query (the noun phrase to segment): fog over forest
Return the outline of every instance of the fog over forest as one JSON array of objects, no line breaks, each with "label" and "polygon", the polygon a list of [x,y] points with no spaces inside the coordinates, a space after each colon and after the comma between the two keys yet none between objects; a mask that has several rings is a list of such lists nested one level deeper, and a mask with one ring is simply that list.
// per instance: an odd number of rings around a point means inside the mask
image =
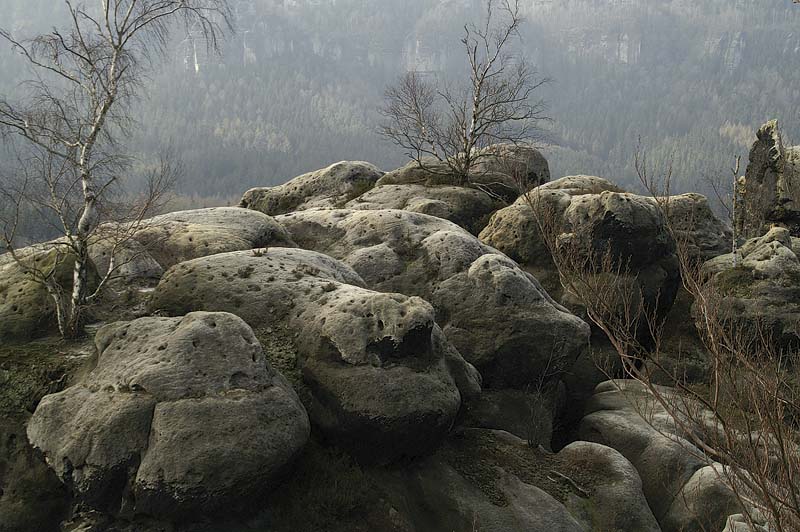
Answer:
[{"label": "fog over forest", "polygon": [[[401,150],[377,136],[378,107],[386,87],[410,69],[457,81],[465,60],[459,41],[464,23],[480,19],[480,0],[233,0],[236,28],[218,55],[210,54],[190,29],[172,44],[166,65],[160,65],[148,81],[135,113],[140,125],[132,145],[142,161],[149,161],[162,146],[170,145],[182,156],[187,174],[179,188],[188,205],[234,202],[247,187],[282,183],[295,176],[340,160],[367,160],[388,171],[406,162]],[[787,0],[526,0],[522,50],[540,74],[554,80],[541,91],[553,120],[547,135],[550,144],[545,151],[554,177],[582,173],[603,176],[627,186],[634,184],[633,153],[640,135],[654,165],[673,157],[677,189],[707,191],[701,181],[708,174],[729,172],[735,155],[746,156],[757,127],[770,118],[780,118],[788,144],[800,141],[800,118],[796,104],[800,91],[800,10]],[[32,35],[63,21],[51,0],[3,0],[3,26],[18,36]],[[27,73],[6,45],[0,49],[0,92],[11,93]]]}]

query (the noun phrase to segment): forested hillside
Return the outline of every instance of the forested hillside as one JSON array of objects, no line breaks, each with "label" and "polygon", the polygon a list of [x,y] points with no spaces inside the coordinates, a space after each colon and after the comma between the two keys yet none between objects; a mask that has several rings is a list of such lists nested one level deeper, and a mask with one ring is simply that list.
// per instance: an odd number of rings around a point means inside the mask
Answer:
[{"label": "forested hillside", "polygon": [[[171,48],[167,63],[149,81],[136,114],[142,127],[133,143],[144,161],[164,145],[172,145],[186,163],[187,176],[180,190],[202,204],[204,197],[230,201],[249,186],[281,183],[296,175],[344,159],[363,159],[389,170],[404,162],[403,153],[376,136],[377,112],[385,86],[409,69],[424,70],[438,76],[455,78],[462,59],[458,40],[463,22],[479,17],[479,0],[234,0],[236,33],[227,40],[220,56],[210,55],[189,29]],[[527,0],[523,50],[542,74],[554,80],[541,94],[550,104],[549,158],[554,177],[577,173],[598,174],[629,185],[633,181],[631,157],[641,135],[654,163],[673,155],[681,189],[696,189],[704,174],[727,171],[735,155],[745,155],[757,127],[769,118],[780,117],[788,140],[800,139],[800,119],[796,104],[800,91],[800,7],[787,0],[703,0]],[[53,0],[5,0],[2,26],[22,35],[45,28],[53,16]],[[25,73],[4,46],[0,55],[0,91],[12,91]]]}]

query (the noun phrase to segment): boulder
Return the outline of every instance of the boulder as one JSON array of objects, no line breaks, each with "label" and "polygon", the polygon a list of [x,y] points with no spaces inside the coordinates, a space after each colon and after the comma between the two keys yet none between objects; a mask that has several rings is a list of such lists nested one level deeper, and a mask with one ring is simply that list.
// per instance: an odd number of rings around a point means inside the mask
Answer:
[{"label": "boulder", "polygon": [[705,261],[717,256],[727,253],[731,250],[732,240],[732,230],[718,218],[714,214],[709,205],[706,196],[694,193],[688,193],[669,197],[669,207],[668,218],[677,239],[681,241],[690,257],[695,260]]},{"label": "boulder", "polygon": [[[549,165],[541,153],[534,147],[525,145],[497,144],[476,151],[475,162],[470,172],[468,187],[481,189],[493,198],[512,203],[523,190],[547,182],[550,178]],[[407,185],[412,184],[428,186],[445,185],[454,185],[454,178],[450,169],[446,163],[427,156],[420,161],[412,161],[400,168],[388,173],[378,181],[377,185]]]},{"label": "boulder", "polygon": [[143,221],[141,227],[135,234],[135,239],[164,270],[178,263],[198,257],[239,250],[246,250],[271,246],[291,247],[295,246],[287,232],[271,217],[256,211],[234,207],[217,207],[168,213]]},{"label": "boulder", "polygon": [[[636,468],[642,481],[642,489],[654,515],[665,532],[679,532],[689,530],[722,530],[728,515],[741,511],[740,507],[731,505],[730,491],[720,475],[714,474],[711,468],[720,467],[690,442],[681,428],[691,423],[687,420],[678,425],[670,414],[643,385],[635,381],[609,381],[599,384],[587,407],[587,412],[579,427],[578,438],[594,442],[613,448],[624,456]],[[674,391],[660,387],[660,391],[667,400]],[[692,430],[701,435],[706,427],[693,426]]]},{"label": "boulder", "polygon": [[284,184],[272,187],[253,188],[245,193],[240,206],[274,216],[298,210],[314,208],[330,208],[339,207],[373,187],[384,173],[370,163],[357,161],[342,161],[325,168],[296,177]]},{"label": "boulder", "polygon": [[432,303],[436,311],[436,320],[449,339],[466,360],[478,368],[488,386],[498,388],[508,387],[523,388],[546,374],[551,376],[568,369],[587,345],[589,327],[554,301],[533,276],[523,271],[512,261],[451,222],[423,214],[394,210],[357,211],[351,210],[316,210],[282,215],[279,219],[300,246],[330,255],[352,266],[370,288],[384,292],[395,292],[421,297]]},{"label": "boulder", "polygon": [[791,347],[800,345],[800,261],[788,228],[774,227],[762,237],[751,239],[741,246],[735,266],[733,254],[722,255],[706,262],[703,266],[705,272],[713,276],[712,284],[721,298],[717,306],[722,320],[730,320],[742,330],[748,330],[755,334],[766,332],[779,347]]},{"label": "boulder", "polygon": [[[66,292],[70,292],[72,288],[74,257],[64,246],[55,241],[24,248],[16,251],[18,262],[8,253],[0,255],[0,341],[23,341],[57,330],[55,303],[41,280],[45,276],[52,276]],[[88,275],[90,286],[96,286],[97,279],[95,270],[90,266]],[[28,273],[31,269],[38,273],[34,274]]]},{"label": "boulder", "polygon": [[346,265],[326,255],[302,249],[271,248],[264,253],[236,252],[205,257],[179,264],[168,271],[153,294],[152,307],[168,314],[180,314],[198,309],[234,312],[256,328],[280,326],[296,332],[297,362],[309,394],[304,397],[315,428],[365,462],[389,462],[405,456],[421,455],[436,445],[450,429],[463,400],[480,394],[480,377],[447,340],[435,321],[433,308],[421,298],[367,290],[361,277]]},{"label": "boulder", "polygon": [[347,203],[345,207],[350,209],[361,210],[399,209],[426,214],[449,220],[475,234],[479,233],[493,212],[504,206],[503,202],[478,189],[445,185],[433,186],[407,184],[403,185],[379,185]]},{"label": "boulder", "polygon": [[[545,244],[530,205],[535,204],[547,218],[542,224],[552,226],[558,233],[555,240],[570,253],[600,267],[606,257],[610,257],[625,282],[630,284],[631,293],[641,294],[647,309],[657,310],[662,317],[670,308],[680,285],[679,266],[675,251],[675,243],[667,228],[666,221],[660,210],[650,198],[622,192],[612,183],[594,176],[569,176],[537,187],[508,207],[495,213],[487,226],[480,234],[481,240],[505,253],[520,264],[537,272],[543,270],[552,276],[554,269],[551,256]],[[566,293],[563,302],[575,306],[573,299]]]},{"label": "boulder", "polygon": [[307,414],[288,382],[270,366],[251,329],[239,318],[231,314],[197,312],[178,318],[143,318],[129,322],[118,322],[102,327],[95,338],[98,354],[97,366],[73,387],[42,398],[26,429],[31,443],[43,453],[48,464],[85,505],[106,511],[128,511],[168,518],[187,517],[241,509],[276,486],[308,439],[310,430]]},{"label": "boulder", "polygon": [[388,492],[391,503],[411,521],[414,530],[448,532],[454,530],[506,531],[511,530],[588,532],[598,530],[612,532],[643,531],[660,531],[644,499],[637,473],[627,461],[614,451],[596,444],[581,442],[554,454],[530,447],[526,441],[502,431],[479,429],[467,429],[451,436],[436,454],[399,470],[374,472],[379,484]]},{"label": "boulder", "polygon": [[587,525],[587,530],[611,532],[662,532],[649,506],[642,490],[642,481],[636,469],[623,455],[611,448],[593,442],[577,441],[563,448],[557,455],[558,459],[566,464],[567,469],[575,470],[583,469],[591,472],[595,482],[595,488],[589,493],[587,505],[586,498],[572,493],[564,503],[570,512]]},{"label": "boulder", "polygon": [[662,528],[667,531],[684,532],[702,532],[708,530],[721,530],[728,521],[728,516],[742,512],[742,506],[736,494],[721,480],[731,473],[726,473],[723,466],[719,464],[712,464],[699,469],[686,483],[674,500],[667,513],[662,520]]},{"label": "boulder", "polygon": [[771,224],[778,224],[789,229],[793,236],[800,236],[800,146],[790,147],[784,146],[777,120],[772,120],[761,126],[757,133],[757,138],[749,152],[749,161],[744,178],[738,182],[737,235],[746,238],[752,238],[761,236],[768,231]]}]

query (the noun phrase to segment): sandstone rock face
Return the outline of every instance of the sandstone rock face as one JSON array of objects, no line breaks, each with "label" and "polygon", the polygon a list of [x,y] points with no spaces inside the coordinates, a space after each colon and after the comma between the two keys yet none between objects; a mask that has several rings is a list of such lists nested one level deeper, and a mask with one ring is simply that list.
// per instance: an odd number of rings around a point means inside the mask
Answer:
[{"label": "sandstone rock face", "polygon": [[497,212],[480,235],[482,241],[498,249],[523,265],[536,269],[553,270],[552,259],[543,241],[528,200],[541,207],[553,219],[547,222],[559,230],[558,243],[595,262],[600,262],[607,253],[630,279],[631,291],[642,294],[648,308],[657,308],[662,315],[669,311],[679,286],[679,271],[674,242],[667,229],[666,221],[657,206],[648,198],[623,192],[606,180],[591,176],[570,176],[546,184],[531,191],[528,197],[521,197],[512,205]]},{"label": "sandstone rock face", "polygon": [[225,313],[196,313],[179,318],[148,318],[110,324],[97,332],[98,365],[78,384],[59,393],[45,396],[28,424],[28,439],[39,449],[60,478],[87,505],[109,511],[127,510],[167,518],[239,508],[273,487],[308,440],[310,429],[307,414],[288,382],[269,365],[251,329],[238,317]]},{"label": "sandstone rock face", "polygon": [[688,252],[693,259],[705,261],[717,256],[727,253],[731,250],[732,236],[732,230],[714,215],[705,196],[693,193],[689,193],[669,197],[669,220],[676,233],[678,239],[683,240]]},{"label": "sandstone rock face", "polygon": [[716,474],[708,475],[709,469],[720,465],[699,459],[703,454],[681,435],[673,419],[641,384],[630,381],[610,381],[598,385],[596,392],[587,407],[587,413],[580,425],[578,433],[580,439],[599,443],[615,449],[634,465],[640,476],[644,494],[654,515],[665,532],[678,532],[686,530],[722,530],[728,516],[741,511],[740,506],[731,504],[730,491]]},{"label": "sandstone rock face", "polygon": [[750,328],[756,333],[755,324],[759,325],[782,347],[800,345],[800,261],[788,228],[774,227],[762,237],[750,239],[740,248],[738,262],[735,268],[733,254],[722,255],[705,263],[703,267],[707,273],[714,275],[713,283],[723,297],[720,309],[720,319],[730,319],[745,329]]},{"label": "sandstone rock face", "polygon": [[358,161],[342,161],[325,168],[296,177],[281,186],[251,189],[245,193],[240,206],[274,216],[294,211],[315,208],[332,208],[340,206],[374,186],[384,173],[372,164]]},{"label": "sandstone rock face", "polygon": [[372,289],[422,297],[432,303],[436,311],[436,319],[449,339],[466,360],[478,368],[489,387],[523,387],[539,378],[545,372],[557,373],[569,367],[588,344],[588,326],[552,300],[534,277],[521,270],[513,261],[482,243],[466,231],[448,221],[416,213],[392,210],[369,211],[331,210],[299,212],[278,217],[299,245],[340,259],[351,266]]},{"label": "sandstone rock face", "polygon": [[358,210],[400,209],[430,215],[451,221],[475,234],[480,232],[492,213],[504,205],[500,200],[493,198],[481,190],[470,188],[443,185],[439,186],[409,185],[380,185],[345,204],[346,208]]},{"label": "sandstone rock face", "polygon": [[596,481],[596,485],[590,495],[588,509],[583,498],[574,495],[568,498],[565,504],[572,514],[588,525],[588,530],[601,530],[611,532],[641,531],[662,532],[649,506],[642,490],[642,481],[633,465],[620,453],[608,447],[590,442],[578,441],[570,444],[558,453],[557,457],[573,469],[584,468],[591,471]]},{"label": "sandstone rock face", "polygon": [[240,208],[228,207],[212,208],[173,212],[146,220],[141,230],[136,233],[135,238],[149,253],[164,270],[180,262],[199,257],[232,251],[274,246],[291,247],[295,245],[286,231],[271,217],[259,212]]},{"label": "sandstone rock face", "polygon": [[315,427],[364,461],[385,462],[422,453],[435,446],[449,430],[463,400],[480,393],[480,376],[447,341],[434,319],[433,307],[421,298],[364,289],[364,281],[350,267],[326,255],[302,249],[271,248],[261,255],[242,251],[206,257],[182,263],[167,272],[153,295],[153,307],[174,315],[194,310],[220,310],[235,313],[255,327],[281,325],[298,332],[296,339],[303,379],[310,391],[307,404]]},{"label": "sandstone rock face", "polygon": [[477,530],[490,531],[528,530],[533,531],[597,531],[619,532],[660,530],[645,501],[636,471],[619,453],[597,444],[579,442],[555,455],[531,448],[525,441],[502,431],[468,429],[452,436],[435,455],[400,470],[380,473],[380,484],[388,489],[392,503],[409,518],[415,531]]},{"label": "sandstone rock face", "polygon": [[758,237],[768,231],[770,224],[778,224],[789,229],[793,236],[800,236],[800,147],[784,147],[777,120],[770,120],[757,131],[757,139],[749,152],[749,161],[744,179],[740,180],[738,193],[741,194],[737,217],[737,234],[746,238]]},{"label": "sandstone rock face", "polygon": [[[31,268],[48,275],[55,269],[54,276],[65,290],[71,290],[74,265],[74,260],[63,248],[52,243],[45,243],[18,250],[17,255],[22,262],[23,267],[15,261],[10,254],[0,255],[0,341],[14,341],[25,340],[57,330],[55,315],[55,305],[44,285],[27,272],[25,268]],[[95,271],[90,267],[89,278],[91,283],[96,283]]]},{"label": "sandstone rock face", "polygon": [[[469,185],[487,192],[493,197],[508,202],[514,201],[524,189],[539,185],[550,180],[549,164],[538,150],[529,146],[515,146],[507,144],[499,144],[486,147],[478,152],[475,164],[470,172]],[[427,158],[422,160],[422,167],[417,161],[411,161],[403,167],[388,173],[378,181],[378,185],[405,185],[412,184],[429,186],[453,184],[452,172],[445,163],[432,158]]]}]

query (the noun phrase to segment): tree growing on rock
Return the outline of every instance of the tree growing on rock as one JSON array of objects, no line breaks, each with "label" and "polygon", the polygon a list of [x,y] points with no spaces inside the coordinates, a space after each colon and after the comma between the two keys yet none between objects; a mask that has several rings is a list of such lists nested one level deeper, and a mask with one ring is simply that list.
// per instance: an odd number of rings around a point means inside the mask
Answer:
[{"label": "tree growing on rock", "polygon": [[[130,105],[140,92],[147,71],[163,53],[175,22],[202,29],[210,48],[216,48],[223,30],[229,27],[230,13],[227,0],[96,0],[89,5],[65,0],[69,27],[22,40],[1,29],[0,37],[28,63],[33,77],[22,85],[26,95],[16,103],[0,97],[0,135],[17,162],[12,177],[5,179],[1,191],[7,211],[2,222],[2,245],[34,280],[44,285],[54,302],[61,334],[67,338],[81,334],[84,308],[104,289],[119,265],[114,258],[141,225],[144,215],[153,209],[177,170],[171,159],[148,165],[150,178],[139,200],[121,192],[122,177],[132,172],[134,159],[125,151],[124,140],[135,123]],[[33,212],[52,223],[62,237],[47,250],[54,255],[45,267],[18,251],[15,241],[22,211]],[[110,255],[108,272],[91,288],[90,246],[103,242]],[[55,275],[59,265],[74,263],[68,284]]]},{"label": "tree growing on rock", "polygon": [[480,24],[466,24],[461,42],[467,66],[467,77],[459,83],[440,83],[432,81],[423,73],[412,71],[403,76],[397,84],[387,89],[384,106],[380,110],[385,122],[379,127],[382,135],[405,150],[407,155],[428,173],[440,175],[458,185],[466,185],[480,160],[495,155],[488,147],[499,144],[526,144],[540,138],[542,122],[547,121],[545,101],[537,97],[538,90],[550,80],[540,77],[523,57],[512,53],[511,49],[523,22],[519,0],[486,0],[486,9]]}]

